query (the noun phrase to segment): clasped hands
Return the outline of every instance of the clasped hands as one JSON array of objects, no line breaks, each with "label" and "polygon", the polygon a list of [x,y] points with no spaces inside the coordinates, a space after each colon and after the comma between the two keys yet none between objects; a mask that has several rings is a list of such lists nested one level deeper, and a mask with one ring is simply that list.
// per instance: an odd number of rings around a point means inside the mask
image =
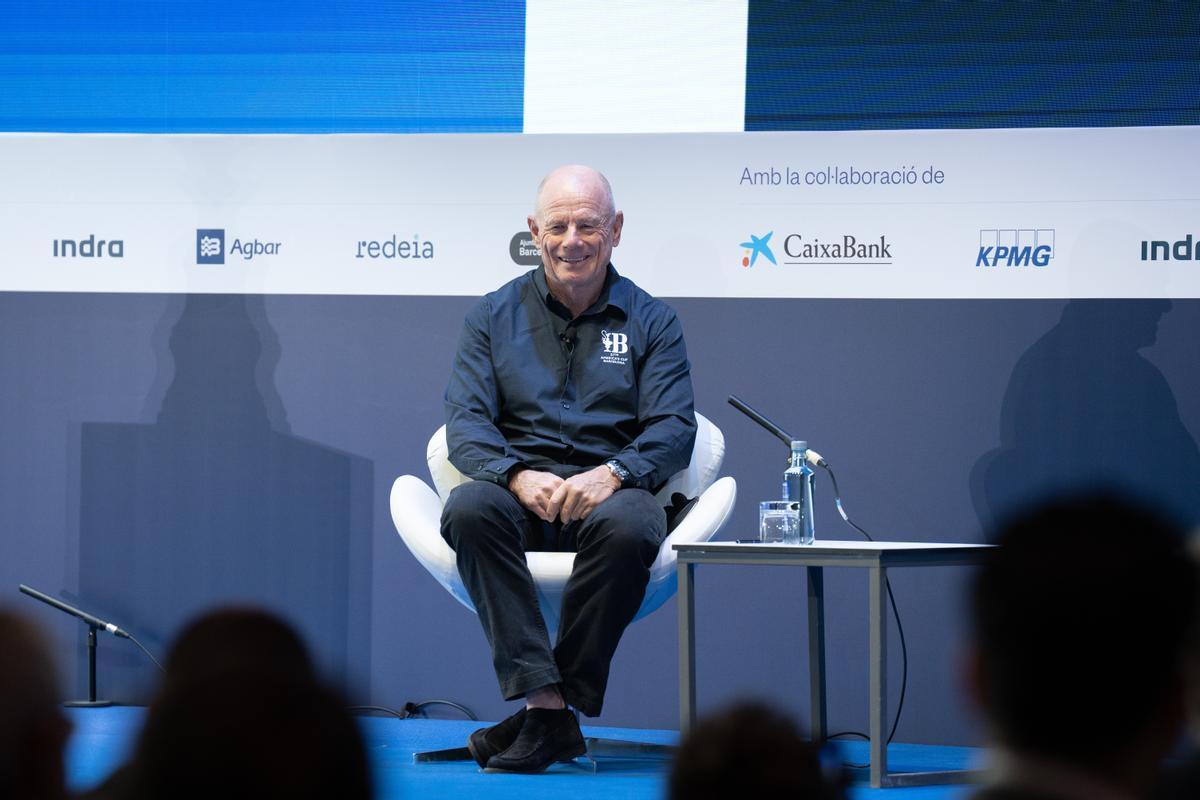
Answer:
[{"label": "clasped hands", "polygon": [[593,469],[565,479],[551,473],[527,469],[518,470],[509,478],[508,487],[522,505],[548,523],[560,518],[564,524],[586,518],[594,508],[620,488],[620,481],[607,466],[601,465]]}]

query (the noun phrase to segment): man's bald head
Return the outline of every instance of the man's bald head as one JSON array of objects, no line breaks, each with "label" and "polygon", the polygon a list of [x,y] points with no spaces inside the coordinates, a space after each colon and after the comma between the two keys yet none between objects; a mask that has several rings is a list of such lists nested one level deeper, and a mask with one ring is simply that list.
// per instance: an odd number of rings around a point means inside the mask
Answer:
[{"label": "man's bald head", "polygon": [[540,183],[533,214],[527,218],[527,223],[541,251],[546,283],[552,295],[568,308],[573,316],[578,316],[597,299],[604,284],[613,248],[619,244],[624,217],[615,207],[609,182],[601,173],[590,167],[579,165],[566,165],[553,170]]},{"label": "man's bald head", "polygon": [[606,177],[599,171],[589,166],[576,164],[560,166],[546,175],[539,184],[535,200],[534,216],[538,221],[542,220],[547,197],[556,197],[566,194],[593,196],[600,202],[610,218],[617,214],[611,185]]}]

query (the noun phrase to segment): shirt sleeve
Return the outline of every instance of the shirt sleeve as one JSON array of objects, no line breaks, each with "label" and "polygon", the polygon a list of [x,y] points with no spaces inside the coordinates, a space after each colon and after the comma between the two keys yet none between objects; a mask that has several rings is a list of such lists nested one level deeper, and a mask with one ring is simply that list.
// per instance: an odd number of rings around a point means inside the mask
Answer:
[{"label": "shirt sleeve", "polygon": [[639,365],[638,388],[638,417],[643,429],[634,441],[613,456],[632,473],[626,486],[653,490],[665,483],[672,475],[686,467],[691,459],[697,428],[695,420],[693,391],[682,328],[674,312],[667,309],[658,325],[652,327],[647,350]]},{"label": "shirt sleeve", "polygon": [[491,348],[490,329],[490,307],[485,297],[466,316],[445,398],[449,460],[462,473],[473,480],[486,480],[506,487],[508,472],[522,461],[511,449],[494,422],[499,416],[499,402]]}]

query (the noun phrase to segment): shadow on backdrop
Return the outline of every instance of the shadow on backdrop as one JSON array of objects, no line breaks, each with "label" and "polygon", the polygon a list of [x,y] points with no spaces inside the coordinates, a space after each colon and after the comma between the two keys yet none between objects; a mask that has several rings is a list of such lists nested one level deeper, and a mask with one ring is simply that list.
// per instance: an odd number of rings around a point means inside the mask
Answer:
[{"label": "shadow on backdrop", "polygon": [[[154,424],[86,422],[81,425],[79,599],[162,647],[186,619],[215,603],[248,602],[275,610],[303,631],[322,667],[351,686],[366,686],[369,662],[370,582],[373,494],[372,461],[293,436],[273,378],[281,351],[260,296],[188,295],[168,311],[156,335],[158,377],[147,402],[159,405]],[[100,694],[119,703],[144,700],[155,677],[153,667],[131,648],[100,646]]]},{"label": "shadow on backdrop", "polygon": [[1066,304],[1059,322],[1023,354],[1015,366],[1002,403],[999,447],[983,455],[970,472],[971,497],[984,530],[992,529],[994,522],[1039,497],[1097,484],[1115,485],[1191,522],[1200,521],[1200,450],[1181,419],[1175,396],[1163,373],[1138,351],[1155,343],[1161,318],[1173,307],[1169,300],[1073,300]]}]

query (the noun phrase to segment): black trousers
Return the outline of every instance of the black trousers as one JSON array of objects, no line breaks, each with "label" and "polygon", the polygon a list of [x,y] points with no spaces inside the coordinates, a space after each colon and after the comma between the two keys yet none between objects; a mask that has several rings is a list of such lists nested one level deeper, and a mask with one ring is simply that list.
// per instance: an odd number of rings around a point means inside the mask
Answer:
[{"label": "black trousers", "polygon": [[[456,554],[458,568],[491,646],[494,666],[504,699],[515,699],[538,687],[558,683],[566,702],[587,716],[597,716],[601,710],[612,657],[624,629],[633,619],[643,599],[650,572],[667,529],[664,510],[647,490],[620,489],[593,510],[586,519],[565,525],[546,523],[524,508],[508,489],[486,481],[471,481],[452,490],[442,514],[441,533]],[[573,551],[577,553],[563,598],[557,640],[552,647],[524,554],[532,550]]]}]

